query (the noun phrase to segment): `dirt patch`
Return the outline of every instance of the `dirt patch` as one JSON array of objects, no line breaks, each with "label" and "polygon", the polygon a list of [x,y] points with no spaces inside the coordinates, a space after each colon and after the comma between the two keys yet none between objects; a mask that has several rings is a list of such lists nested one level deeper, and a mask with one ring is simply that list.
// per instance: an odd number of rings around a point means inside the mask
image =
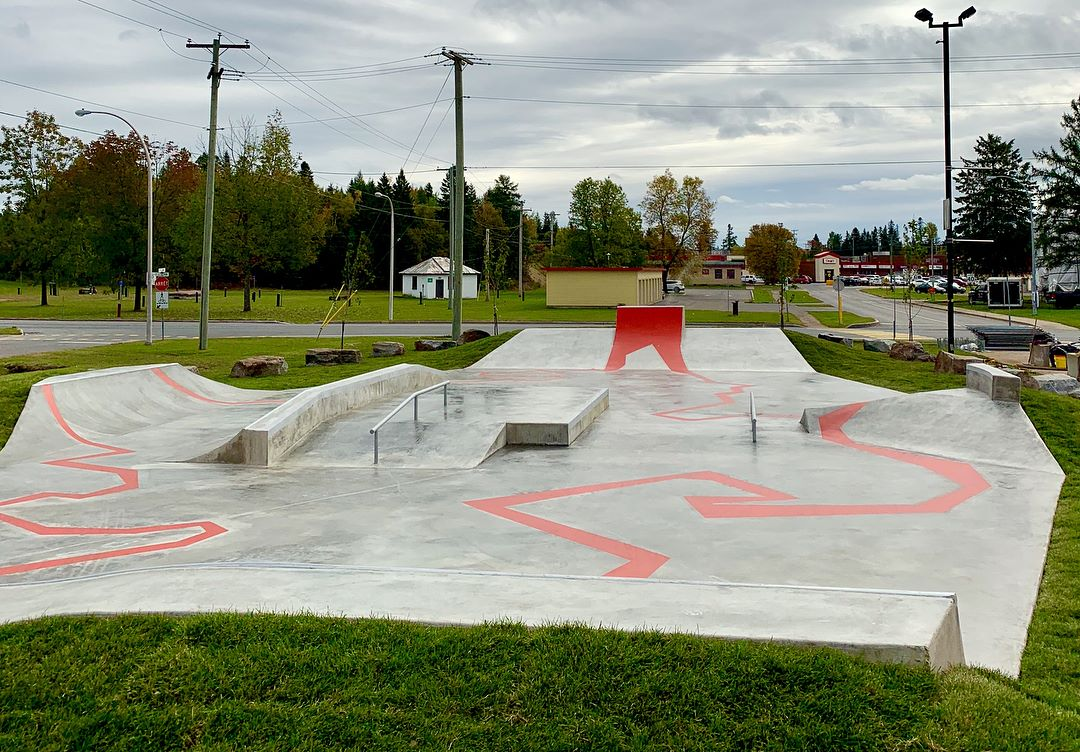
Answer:
[{"label": "dirt patch", "polygon": [[7,374],[23,373],[39,371],[52,370],[64,368],[65,366],[56,364],[38,363],[7,363],[0,366]]}]

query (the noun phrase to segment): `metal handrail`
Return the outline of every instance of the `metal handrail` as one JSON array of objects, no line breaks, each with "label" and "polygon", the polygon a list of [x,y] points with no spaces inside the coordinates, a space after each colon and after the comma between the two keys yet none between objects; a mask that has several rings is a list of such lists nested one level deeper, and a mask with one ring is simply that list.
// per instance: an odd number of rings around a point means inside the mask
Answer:
[{"label": "metal handrail", "polygon": [[440,383],[415,392],[406,398],[381,420],[376,425],[371,428],[369,432],[374,438],[374,460],[373,464],[378,464],[379,449],[378,440],[378,431],[402,409],[412,400],[414,411],[414,421],[418,419],[418,397],[426,393],[442,388],[443,392],[443,397],[444,411],[448,404],[447,388],[450,381],[445,381]]},{"label": "metal handrail", "polygon": [[753,392],[749,392],[749,410],[752,438],[752,442],[756,444],[757,442],[757,414],[755,398]]}]

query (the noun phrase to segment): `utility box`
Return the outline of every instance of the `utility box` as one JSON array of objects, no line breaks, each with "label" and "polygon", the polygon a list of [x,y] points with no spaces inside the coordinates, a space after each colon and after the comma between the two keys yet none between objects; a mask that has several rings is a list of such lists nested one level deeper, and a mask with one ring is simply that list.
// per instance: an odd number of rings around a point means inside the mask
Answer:
[{"label": "utility box", "polygon": [[990,277],[987,281],[987,299],[989,308],[1005,308],[1022,307],[1024,304],[1021,278],[1001,277]]}]

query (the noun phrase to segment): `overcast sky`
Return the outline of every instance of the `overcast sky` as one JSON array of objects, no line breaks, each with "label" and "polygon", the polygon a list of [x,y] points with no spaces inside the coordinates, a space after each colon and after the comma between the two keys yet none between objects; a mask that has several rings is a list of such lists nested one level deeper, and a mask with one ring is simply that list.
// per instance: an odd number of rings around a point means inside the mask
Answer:
[{"label": "overcast sky", "polygon": [[[940,220],[943,190],[941,35],[915,20],[916,2],[686,0],[666,6],[653,0],[306,0],[297,3],[274,0],[91,0],[0,1],[0,123],[13,126],[32,108],[53,113],[62,125],[99,132],[124,125],[105,116],[74,117],[79,106],[109,108],[125,114],[143,134],[200,151],[206,146],[209,53],[185,48],[187,39],[208,44],[219,29],[225,43],[251,42],[252,49],[225,53],[223,63],[246,74],[221,86],[219,124],[260,123],[280,108],[298,150],[322,183],[345,184],[358,170],[371,177],[405,168],[414,183],[439,182],[454,153],[451,70],[430,56],[444,47],[467,51],[488,63],[465,68],[465,164],[480,193],[502,172],[516,180],[530,209],[566,213],[571,186],[583,177],[610,177],[623,186],[635,207],[649,179],[669,166],[675,175],[699,175],[716,203],[715,225],[733,224],[740,239],[754,222],[784,222],[804,242],[816,234],[919,217]],[[1062,111],[1080,92],[1080,5],[1074,0],[1026,0],[1022,3],[978,5],[978,14],[951,33],[954,158],[971,155],[975,138],[990,131],[1015,142],[1026,156],[1057,141]],[[955,20],[965,3],[930,8],[940,20]]]}]

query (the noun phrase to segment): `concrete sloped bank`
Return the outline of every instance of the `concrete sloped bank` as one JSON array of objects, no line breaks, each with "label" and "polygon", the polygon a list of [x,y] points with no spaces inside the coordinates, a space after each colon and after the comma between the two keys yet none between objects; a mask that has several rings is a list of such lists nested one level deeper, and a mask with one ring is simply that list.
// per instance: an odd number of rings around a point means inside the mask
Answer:
[{"label": "concrete sloped bank", "polygon": [[239,431],[229,442],[191,460],[197,462],[242,464],[269,467],[276,464],[322,424],[373,402],[398,394],[407,394],[437,384],[444,379],[444,372],[418,365],[400,364],[373,372],[362,374],[305,390]]}]

